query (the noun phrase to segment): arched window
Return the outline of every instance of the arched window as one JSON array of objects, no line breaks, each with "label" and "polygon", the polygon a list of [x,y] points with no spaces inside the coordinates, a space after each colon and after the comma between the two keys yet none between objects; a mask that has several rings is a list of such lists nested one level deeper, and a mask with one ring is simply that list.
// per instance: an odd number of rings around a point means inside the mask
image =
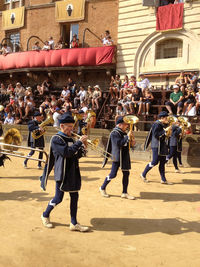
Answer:
[{"label": "arched window", "polygon": [[168,39],[163,41],[161,41],[156,44],[156,59],[177,58],[182,57],[183,43],[183,41],[179,39]]}]

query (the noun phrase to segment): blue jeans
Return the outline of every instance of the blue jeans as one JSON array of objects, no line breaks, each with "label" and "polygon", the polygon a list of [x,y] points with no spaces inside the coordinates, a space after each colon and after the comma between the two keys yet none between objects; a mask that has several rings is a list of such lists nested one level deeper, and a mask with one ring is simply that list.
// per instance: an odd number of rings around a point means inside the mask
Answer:
[{"label": "blue jeans", "polygon": [[151,162],[148,164],[147,165],[144,170],[142,174],[144,178],[145,176],[146,178],[147,173],[155,166],[159,163],[159,170],[161,178],[162,181],[166,181],[165,172],[165,166],[166,160],[166,156],[162,156],[158,155],[158,148],[152,148],[152,154],[153,158]]}]

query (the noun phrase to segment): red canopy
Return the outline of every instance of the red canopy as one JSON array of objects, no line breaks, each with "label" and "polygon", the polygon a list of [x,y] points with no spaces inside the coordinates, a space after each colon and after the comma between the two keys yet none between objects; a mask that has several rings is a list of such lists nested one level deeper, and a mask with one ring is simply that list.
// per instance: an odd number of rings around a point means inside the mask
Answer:
[{"label": "red canopy", "polygon": [[14,69],[27,68],[55,67],[76,66],[96,66],[106,64],[111,64],[113,59],[114,54],[115,46],[106,46],[102,47],[83,48],[65,49],[58,50],[40,51],[32,51],[12,53],[5,56],[0,54],[0,70]]}]

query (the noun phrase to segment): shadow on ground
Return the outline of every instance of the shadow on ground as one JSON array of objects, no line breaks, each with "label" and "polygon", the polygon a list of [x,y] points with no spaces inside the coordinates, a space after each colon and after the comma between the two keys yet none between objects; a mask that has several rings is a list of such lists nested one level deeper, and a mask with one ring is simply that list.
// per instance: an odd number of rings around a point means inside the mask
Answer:
[{"label": "shadow on ground", "polygon": [[150,192],[141,192],[140,195],[140,199],[157,200],[163,200],[165,202],[178,201],[182,201],[195,202],[200,201],[200,194],[187,194],[179,193],[181,194],[175,193],[168,193]]},{"label": "shadow on ground", "polygon": [[158,232],[170,235],[177,235],[192,232],[200,233],[200,222],[192,222],[179,218],[154,219],[136,218],[94,218],[90,220],[94,230],[99,231],[115,231],[124,232],[124,235],[139,235],[152,233],[156,233]]}]

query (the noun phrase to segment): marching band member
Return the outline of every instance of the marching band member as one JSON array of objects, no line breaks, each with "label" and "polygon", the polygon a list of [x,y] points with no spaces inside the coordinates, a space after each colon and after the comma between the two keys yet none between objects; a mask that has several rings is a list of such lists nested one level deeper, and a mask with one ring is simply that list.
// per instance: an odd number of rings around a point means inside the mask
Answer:
[{"label": "marching band member", "polygon": [[83,110],[79,110],[78,115],[79,113],[80,118],[79,116],[78,123],[78,129],[77,134],[79,135],[83,135],[82,129],[87,125],[87,124],[84,119],[85,114]]},{"label": "marching band member", "polygon": [[[112,152],[113,158],[112,166],[110,174],[106,177],[104,182],[100,188],[99,187],[100,192],[103,197],[109,197],[109,196],[106,192],[106,188],[110,181],[117,176],[117,173],[120,166],[121,169],[123,174],[122,185],[123,183],[123,188],[121,197],[124,198],[132,200],[136,198],[128,194],[127,190],[129,181],[129,176],[130,172],[129,171],[131,168],[131,164],[129,150],[129,143],[132,138],[132,145],[136,144],[135,143],[133,139],[133,133],[129,131],[129,132],[130,133],[126,134],[127,127],[128,129],[129,124],[124,122],[123,117],[119,117],[116,122],[116,126],[111,133],[108,141],[107,148],[107,152]],[[103,163],[103,168],[106,164],[108,158],[106,157]]]},{"label": "marching band member", "polygon": [[[41,113],[37,111],[37,112],[34,113],[34,119],[28,122],[28,128],[29,132],[28,141],[28,146],[32,148],[36,148],[36,147],[42,150],[44,149],[45,144],[44,140],[44,136],[42,134],[38,139],[34,139],[32,136],[32,132],[37,129],[40,134],[44,132],[44,131],[39,125],[42,121],[43,116],[42,115]],[[23,164],[24,168],[27,168],[27,164],[28,160],[35,152],[34,150],[31,150],[24,162]],[[43,153],[41,152],[39,152],[39,157],[37,158],[42,159],[43,157]],[[38,161],[38,169],[41,169],[42,167],[41,165],[41,161]]]},{"label": "marching band member", "polygon": [[78,199],[79,195],[78,192],[81,187],[81,178],[78,159],[84,155],[85,151],[83,147],[87,140],[87,136],[81,136],[79,140],[75,142],[72,136],[72,132],[74,121],[73,117],[65,113],[59,118],[60,126],[60,130],[57,134],[52,137],[50,144],[50,155],[48,163],[45,167],[43,174],[41,178],[41,187],[45,190],[46,185],[48,176],[53,168],[54,166],[54,177],[56,184],[56,192],[54,198],[49,202],[47,207],[41,216],[42,221],[44,226],[52,229],[53,225],[50,221],[49,217],[51,212],[55,206],[62,202],[64,194],[64,192],[69,192],[70,196],[70,213],[71,217],[70,230],[75,231],[85,232],[89,230],[89,228],[81,225],[77,222],[77,211]]},{"label": "marching band member", "polygon": [[145,143],[145,149],[147,148],[150,142],[151,142],[152,155],[153,159],[152,160],[145,168],[143,172],[140,176],[144,182],[149,182],[146,178],[147,173],[155,166],[159,163],[159,170],[161,178],[161,184],[172,184],[167,181],[165,175],[165,169],[166,157],[168,154],[168,148],[166,142],[166,132],[164,129],[164,124],[168,124],[168,114],[166,111],[162,111],[158,116],[159,120],[158,120],[153,124]]},{"label": "marching band member", "polygon": [[169,154],[166,158],[166,162],[168,162],[172,157],[173,159],[173,163],[175,168],[175,172],[180,172],[180,171],[177,164],[178,152],[178,145],[180,136],[182,132],[181,128],[179,126],[180,123],[178,121],[173,125],[172,126],[172,131],[171,135],[169,139]]}]

